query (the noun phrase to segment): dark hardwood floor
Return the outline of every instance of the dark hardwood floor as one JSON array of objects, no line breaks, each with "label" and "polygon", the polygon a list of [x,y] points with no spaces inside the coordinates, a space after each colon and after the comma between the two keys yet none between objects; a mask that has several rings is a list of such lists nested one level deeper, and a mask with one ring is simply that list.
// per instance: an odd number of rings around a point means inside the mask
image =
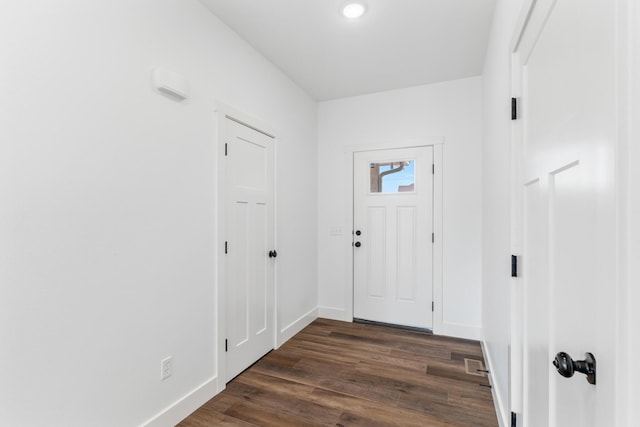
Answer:
[{"label": "dark hardwood floor", "polygon": [[226,426],[465,426],[498,426],[490,389],[479,384],[489,385],[486,376],[470,375],[465,368],[465,362],[473,368],[470,372],[476,372],[478,361],[485,367],[479,342],[451,338],[383,326],[318,319],[277,350],[273,351],[228,384],[226,390],[209,401],[181,423],[181,427]]}]

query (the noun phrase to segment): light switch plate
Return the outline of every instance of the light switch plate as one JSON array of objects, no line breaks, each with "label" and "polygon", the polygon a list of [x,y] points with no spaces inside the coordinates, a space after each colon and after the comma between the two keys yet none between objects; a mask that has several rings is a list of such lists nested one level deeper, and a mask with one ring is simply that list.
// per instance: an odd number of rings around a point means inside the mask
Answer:
[{"label": "light switch plate", "polygon": [[341,236],[344,234],[344,230],[342,226],[331,226],[333,227],[329,227],[329,235],[332,236]]}]

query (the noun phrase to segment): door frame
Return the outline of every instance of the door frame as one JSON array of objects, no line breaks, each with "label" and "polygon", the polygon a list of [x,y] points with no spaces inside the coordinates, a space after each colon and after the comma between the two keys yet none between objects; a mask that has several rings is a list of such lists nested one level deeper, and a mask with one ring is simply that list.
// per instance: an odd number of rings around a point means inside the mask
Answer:
[{"label": "door frame", "polygon": [[[630,260],[640,260],[640,172],[636,166],[640,161],[640,150],[637,145],[640,135],[640,125],[637,120],[640,110],[640,83],[637,77],[640,73],[640,7],[635,0],[621,0],[619,4],[618,20],[624,23],[619,30],[618,49],[626,53],[619,68],[620,158],[618,162],[620,187],[619,192],[620,205],[619,220],[620,288],[618,292],[618,298],[622,303],[619,308],[619,338],[620,342],[618,366],[630,366],[640,350],[640,335],[633,325],[640,325],[640,312],[634,309],[640,302],[640,291],[637,284],[640,280],[640,268]],[[618,410],[625,413],[620,418],[620,423],[629,423],[640,418],[640,408],[628,402],[640,402],[640,373],[637,369],[629,372],[620,369],[618,373],[618,394],[622,397]]]},{"label": "door frame", "polygon": [[432,313],[433,319],[433,334],[443,334],[443,226],[443,155],[444,137],[429,137],[394,143],[381,143],[346,146],[345,153],[346,174],[345,182],[347,182],[345,223],[350,225],[352,231],[344,233],[344,242],[348,259],[345,280],[345,321],[353,322],[354,306],[354,260],[352,247],[354,224],[354,157],[355,152],[410,148],[429,146],[433,147],[433,159],[435,167],[435,172],[433,178],[433,231],[435,235],[435,241],[433,245],[433,295],[434,309]]},{"label": "door frame", "polygon": [[[521,275],[522,267],[526,261],[522,257],[524,249],[524,219],[523,158],[524,130],[523,121],[520,115],[521,105],[519,101],[525,96],[523,82],[523,66],[528,60],[538,40],[537,36],[544,26],[557,0],[524,0],[510,44],[510,56],[511,76],[510,89],[511,97],[517,100],[517,119],[511,121],[510,127],[511,153],[511,170],[510,174],[511,184],[511,253],[518,257],[518,277],[510,279],[510,307],[509,312],[510,334],[508,378],[507,409],[516,416],[516,424],[520,425],[523,421],[525,385],[524,378],[524,359],[526,336],[524,311],[526,306],[524,287],[524,280]],[[504,407],[505,402],[499,402],[499,406]]]},{"label": "door frame", "polygon": [[[277,143],[276,131],[268,124],[254,117],[221,102],[216,101],[214,106],[215,144],[214,155],[216,160],[217,170],[213,174],[215,197],[215,205],[213,209],[217,217],[215,224],[215,257],[214,266],[216,270],[214,287],[215,309],[213,316],[215,336],[215,345],[214,350],[215,360],[214,365],[215,369],[214,376],[217,380],[217,389],[218,393],[226,388],[226,353],[225,348],[226,326],[226,263],[224,248],[227,227],[226,214],[227,205],[226,201],[227,191],[225,152],[225,145],[227,134],[226,118],[228,118],[273,138],[274,146],[273,218],[274,236],[274,247],[277,248]],[[277,262],[274,266],[273,327],[273,348],[277,348],[278,318],[277,296],[278,292],[277,271]]]},{"label": "door frame", "polygon": [[[511,254],[518,256],[518,277],[510,278],[510,303],[509,316],[510,328],[509,343],[508,388],[505,402],[498,400],[498,406],[503,412],[502,417],[505,410],[516,416],[516,425],[521,425],[523,421],[524,385],[524,309],[525,305],[524,296],[524,283],[521,273],[524,260],[522,259],[524,238],[524,197],[522,185],[523,180],[522,173],[523,127],[521,117],[516,120],[512,120],[510,126],[511,165],[510,169],[511,189],[511,232],[510,244]],[[522,67],[521,51],[524,33],[530,22],[532,12],[537,0],[525,0],[518,19],[510,45],[510,54],[511,76],[510,89],[511,97],[518,101],[523,97]],[[516,104],[518,114],[520,105]]]}]

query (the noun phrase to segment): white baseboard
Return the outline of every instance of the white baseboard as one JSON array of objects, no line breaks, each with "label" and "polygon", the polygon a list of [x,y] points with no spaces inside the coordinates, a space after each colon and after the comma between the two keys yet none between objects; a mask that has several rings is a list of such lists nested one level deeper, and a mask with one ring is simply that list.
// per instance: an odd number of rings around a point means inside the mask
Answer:
[{"label": "white baseboard", "polygon": [[319,317],[327,319],[342,321],[350,321],[353,319],[345,320],[346,312],[344,309],[329,307],[324,307],[320,306],[318,309],[318,313]]},{"label": "white baseboard", "polygon": [[217,377],[214,377],[203,384],[143,424],[144,427],[168,427],[175,426],[217,394],[218,384]]},{"label": "white baseboard", "polygon": [[442,331],[434,331],[436,334],[480,341],[482,339],[481,328],[477,326],[466,325],[447,322],[442,322]]},{"label": "white baseboard", "polygon": [[510,427],[510,421],[508,417],[509,412],[502,398],[503,394],[498,388],[496,383],[494,383],[491,373],[494,372],[492,360],[489,352],[487,351],[486,344],[483,339],[481,344],[487,370],[489,371],[489,377],[492,388],[491,388],[494,404],[499,425],[499,427]]},{"label": "white baseboard", "polygon": [[318,316],[318,308],[316,307],[311,310],[300,317],[290,324],[284,327],[278,332],[277,343],[277,348],[279,347],[315,320]]}]

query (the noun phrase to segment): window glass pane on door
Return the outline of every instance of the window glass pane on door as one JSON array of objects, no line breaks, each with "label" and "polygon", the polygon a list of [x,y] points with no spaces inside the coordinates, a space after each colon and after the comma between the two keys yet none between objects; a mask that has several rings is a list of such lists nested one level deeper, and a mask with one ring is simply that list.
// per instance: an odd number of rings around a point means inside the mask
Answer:
[{"label": "window glass pane on door", "polygon": [[415,192],[414,160],[404,160],[402,161],[392,161],[376,163],[370,163],[370,193],[390,193]]}]

